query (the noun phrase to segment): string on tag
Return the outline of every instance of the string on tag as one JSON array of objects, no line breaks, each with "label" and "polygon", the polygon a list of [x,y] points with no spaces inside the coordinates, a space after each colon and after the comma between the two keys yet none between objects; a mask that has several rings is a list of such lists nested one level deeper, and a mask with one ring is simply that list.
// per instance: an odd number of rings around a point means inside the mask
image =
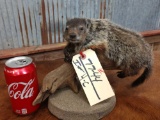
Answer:
[{"label": "string on tag", "polygon": [[80,50],[80,55],[82,59],[85,59],[86,57],[86,55],[81,51]]}]

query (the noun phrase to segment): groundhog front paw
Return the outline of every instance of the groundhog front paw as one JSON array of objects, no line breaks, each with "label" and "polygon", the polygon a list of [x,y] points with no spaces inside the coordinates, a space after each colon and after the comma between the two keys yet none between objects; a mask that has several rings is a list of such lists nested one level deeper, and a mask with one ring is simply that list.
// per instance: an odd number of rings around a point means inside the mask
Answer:
[{"label": "groundhog front paw", "polygon": [[126,77],[124,72],[123,71],[119,71],[118,73],[117,71],[117,76],[120,78],[125,78]]},{"label": "groundhog front paw", "polygon": [[64,61],[67,62],[71,63],[72,59],[68,57],[66,57],[65,56]]}]

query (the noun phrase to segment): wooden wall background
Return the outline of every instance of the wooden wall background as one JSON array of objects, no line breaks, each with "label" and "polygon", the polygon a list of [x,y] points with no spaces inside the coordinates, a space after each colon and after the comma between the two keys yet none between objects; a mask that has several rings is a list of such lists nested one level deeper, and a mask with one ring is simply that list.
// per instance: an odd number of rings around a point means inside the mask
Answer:
[{"label": "wooden wall background", "polygon": [[137,31],[142,31],[160,29],[160,0],[0,0],[0,50],[15,48],[19,48],[33,46],[39,46],[49,44],[63,43],[63,39],[62,36],[66,21],[71,18],[77,17],[96,18],[107,18],[116,23],[128,28],[133,29]]}]

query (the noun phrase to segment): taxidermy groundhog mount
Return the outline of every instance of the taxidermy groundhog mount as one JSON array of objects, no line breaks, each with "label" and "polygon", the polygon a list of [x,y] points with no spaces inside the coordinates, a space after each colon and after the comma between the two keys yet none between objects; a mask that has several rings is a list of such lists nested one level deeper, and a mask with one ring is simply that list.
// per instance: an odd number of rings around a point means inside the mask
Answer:
[{"label": "taxidermy groundhog mount", "polygon": [[75,18],[70,20],[66,23],[66,28],[64,34],[64,38],[68,43],[64,50],[65,59],[63,59],[67,62],[71,62],[73,56],[81,51],[88,49],[92,49],[96,52],[99,59],[104,69],[105,69],[105,60],[109,60],[113,61],[116,67],[117,68],[121,70],[121,71],[116,74],[120,78],[124,78],[124,77],[136,75],[143,68],[145,69],[144,70],[140,77],[137,78],[132,84],[133,87],[138,85],[142,83],[147,79],[151,72],[153,60],[152,54],[152,50],[150,46],[147,42],[145,42],[141,35],[133,31],[126,29],[111,22],[106,19],[91,19],[79,18]]}]

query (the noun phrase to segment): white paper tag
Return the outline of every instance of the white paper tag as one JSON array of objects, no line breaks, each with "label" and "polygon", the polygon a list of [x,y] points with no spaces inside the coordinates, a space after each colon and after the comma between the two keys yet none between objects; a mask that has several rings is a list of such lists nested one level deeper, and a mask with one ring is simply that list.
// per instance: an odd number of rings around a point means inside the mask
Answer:
[{"label": "white paper tag", "polygon": [[96,54],[93,50],[89,49],[83,52],[83,55],[84,53],[86,57],[83,59],[80,55],[80,54],[75,55],[72,60],[72,63],[79,79],[83,89],[91,106],[98,103],[115,95],[111,86],[100,63]]}]

